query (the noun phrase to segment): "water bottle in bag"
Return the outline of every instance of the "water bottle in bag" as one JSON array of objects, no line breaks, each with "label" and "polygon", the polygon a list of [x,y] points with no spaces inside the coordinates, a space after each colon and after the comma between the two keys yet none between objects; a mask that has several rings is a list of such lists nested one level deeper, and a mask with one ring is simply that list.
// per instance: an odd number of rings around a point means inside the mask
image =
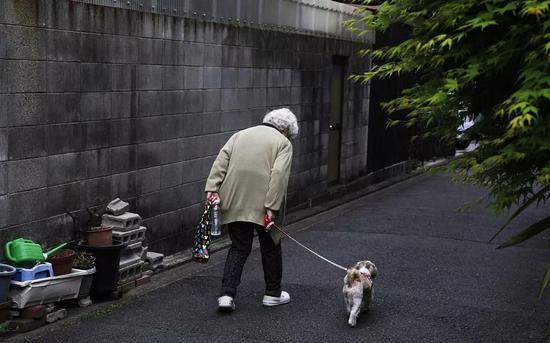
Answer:
[{"label": "water bottle in bag", "polygon": [[219,236],[222,234],[221,229],[221,210],[220,206],[218,201],[218,203],[214,203],[212,206],[211,213],[211,235],[214,236]]}]

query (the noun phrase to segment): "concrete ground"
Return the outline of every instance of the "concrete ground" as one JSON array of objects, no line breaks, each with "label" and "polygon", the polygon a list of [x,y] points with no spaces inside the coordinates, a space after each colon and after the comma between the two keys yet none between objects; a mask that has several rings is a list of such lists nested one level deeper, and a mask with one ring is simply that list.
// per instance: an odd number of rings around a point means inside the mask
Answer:
[{"label": "concrete ground", "polygon": [[[120,301],[90,311],[76,320],[67,320],[24,335],[13,337],[9,341],[55,342],[389,342],[543,342],[550,320],[550,289],[540,302],[536,298],[541,278],[550,261],[550,242],[540,237],[519,247],[495,250],[497,244],[487,242],[504,221],[491,216],[480,204],[465,212],[456,212],[466,201],[476,200],[485,194],[483,189],[452,183],[449,175],[423,175],[406,181],[289,226],[296,239],[338,263],[349,267],[359,260],[370,259],[378,266],[379,274],[375,282],[375,297],[370,311],[361,315],[356,328],[348,328],[341,290],[344,272],[316,258],[289,240],[283,240],[284,264],[284,289],[291,294],[292,302],[284,307],[268,308],[262,306],[263,279],[259,249],[254,249],[247,263],[236,302],[237,310],[229,315],[216,312],[216,299],[220,284],[226,250],[215,253],[208,265],[187,264],[156,276],[151,284]],[[548,214],[548,209],[537,209],[523,215],[500,236],[500,241],[534,220]]]}]

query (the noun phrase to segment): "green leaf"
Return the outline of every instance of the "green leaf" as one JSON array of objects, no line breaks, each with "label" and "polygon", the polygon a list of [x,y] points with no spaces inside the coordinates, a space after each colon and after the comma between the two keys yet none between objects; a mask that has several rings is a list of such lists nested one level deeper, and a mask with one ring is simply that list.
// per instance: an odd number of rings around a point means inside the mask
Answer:
[{"label": "green leaf", "polygon": [[550,216],[530,226],[526,229],[520,233],[514,236],[507,241],[500,245],[497,249],[503,248],[518,244],[528,239],[533,237],[542,232],[550,228]]},{"label": "green leaf", "polygon": [[517,209],[508,219],[503,225],[494,235],[488,242],[492,242],[504,229],[508,224],[528,207],[536,201],[543,197],[548,190],[550,190],[550,186],[547,186],[535,194],[530,198],[522,204],[522,206]]},{"label": "green leaf", "polygon": [[539,294],[538,298],[541,299],[544,292],[544,291],[548,285],[548,284],[550,281],[550,266],[546,271],[540,286]]}]

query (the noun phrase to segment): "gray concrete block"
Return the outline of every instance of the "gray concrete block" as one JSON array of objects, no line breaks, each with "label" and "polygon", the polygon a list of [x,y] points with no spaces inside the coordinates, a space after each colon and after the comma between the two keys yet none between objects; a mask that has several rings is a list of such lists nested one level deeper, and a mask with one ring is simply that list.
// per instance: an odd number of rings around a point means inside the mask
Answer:
[{"label": "gray concrete block", "polygon": [[47,185],[47,159],[44,157],[41,158],[25,159],[26,160],[12,161],[8,162],[8,192],[13,193],[44,187]]},{"label": "gray concrete block", "polygon": [[0,59],[0,93],[4,93],[8,92],[9,86],[8,88],[9,79],[7,71],[8,65],[8,61]]},{"label": "gray concrete block", "polygon": [[224,67],[222,70],[222,88],[237,88],[238,83],[239,69],[237,68],[232,68]]},{"label": "gray concrete block", "polygon": [[8,203],[9,205],[9,200],[8,196],[0,196],[0,228],[5,228],[8,224],[9,208]]},{"label": "gray concrete block", "polygon": [[144,168],[155,166],[159,165],[161,160],[161,156],[163,152],[160,141],[151,143],[139,144],[137,147],[137,165],[139,169]]},{"label": "gray concrete block", "polygon": [[106,212],[116,216],[120,215],[128,211],[129,211],[129,203],[125,202],[118,197],[117,197],[108,204],[106,208]]},{"label": "gray concrete block", "polygon": [[198,90],[189,90],[184,92],[184,96],[185,110],[186,113],[201,112],[203,111],[204,105],[204,101],[202,91]]},{"label": "gray concrete block", "polygon": [[126,91],[130,90],[134,87],[133,82],[136,78],[136,65],[120,64],[111,65],[112,77],[112,85],[111,89],[115,91]]},{"label": "gray concrete block", "polygon": [[163,98],[163,92],[157,91],[144,91],[138,93],[138,110],[137,112],[138,116],[149,116],[158,115],[164,113]]},{"label": "gray concrete block", "polygon": [[83,63],[80,65],[81,69],[81,73],[82,77],[81,82],[81,87],[82,91],[108,91],[112,89],[112,71],[110,65],[94,63]]},{"label": "gray concrete block", "polygon": [[[7,39],[6,26],[4,25],[0,25],[0,58],[4,59],[5,57],[6,59],[7,43]],[[2,9],[0,4],[0,6],[0,12]]]},{"label": "gray concrete block", "polygon": [[240,66],[239,57],[240,51],[239,53],[239,48],[235,46],[231,46],[226,45],[222,46],[222,65],[225,67],[238,67]]},{"label": "gray concrete block", "polygon": [[47,193],[46,189],[39,189],[26,192],[17,193],[9,195],[8,200],[8,216],[7,225],[15,225],[41,219],[47,217]]},{"label": "gray concrete block", "polygon": [[221,102],[221,109],[225,111],[228,110],[235,110],[240,108],[241,104],[239,104],[238,94],[238,90],[236,89],[222,89]]},{"label": "gray concrete block", "polygon": [[206,90],[203,92],[204,100],[204,111],[206,112],[217,111],[221,109],[221,90],[219,89],[208,89],[210,90]]},{"label": "gray concrete block", "polygon": [[112,41],[110,56],[111,57],[110,62],[119,63],[137,63],[139,55],[138,52],[138,37],[115,35],[117,36],[113,36]]},{"label": "gray concrete block", "polygon": [[161,166],[161,189],[177,186],[182,184],[182,177],[181,170],[182,162]]},{"label": "gray concrete block", "polygon": [[160,212],[164,213],[176,210],[182,206],[185,201],[186,195],[184,192],[184,186],[178,186],[176,187],[168,188],[160,191]]},{"label": "gray concrete block", "polygon": [[160,192],[156,192],[150,193],[143,195],[139,196],[136,201],[136,212],[140,214],[143,219],[154,217],[160,214]]},{"label": "gray concrete block", "polygon": [[222,46],[220,45],[215,45],[205,44],[204,47],[204,65],[207,66],[222,66]]},{"label": "gray concrete block", "polygon": [[109,121],[103,121],[87,122],[81,123],[82,128],[81,128],[83,136],[82,141],[82,145],[85,150],[95,149],[102,148],[110,146],[110,136],[111,138],[110,130],[111,126]]},{"label": "gray concrete block", "polygon": [[184,88],[187,89],[202,89],[203,87],[203,67],[184,67]]},{"label": "gray concrete block", "polygon": [[164,104],[165,108],[164,112],[167,114],[176,114],[185,112],[185,91],[165,91],[164,94]]},{"label": "gray concrete block", "polygon": [[205,22],[203,23],[204,31],[204,41],[205,43],[214,44],[221,44],[222,42],[222,25],[217,23],[211,22]]},{"label": "gray concrete block", "polygon": [[205,158],[201,159],[196,159],[182,162],[180,171],[182,178],[182,183],[187,183],[196,181],[201,180],[209,176],[203,172],[203,166]]},{"label": "gray concrete block", "polygon": [[58,123],[79,121],[80,117],[80,102],[81,98],[79,93],[56,93],[52,94],[45,96],[47,102],[46,123]]},{"label": "gray concrete block", "polygon": [[83,126],[79,123],[73,123],[69,124],[62,124],[48,125],[46,128],[46,138],[45,147],[48,154],[57,154],[82,150],[84,141],[85,139],[83,135]]},{"label": "gray concrete block", "polygon": [[136,176],[136,190],[138,195],[145,194],[161,190],[160,189],[160,167],[152,167],[154,168],[142,169],[137,171]]},{"label": "gray concrete block", "polygon": [[6,102],[9,126],[37,125],[46,123],[47,105],[47,97],[45,94],[35,93],[25,94],[9,95],[5,96]]},{"label": "gray concrete block", "polygon": [[254,88],[253,91],[253,96],[252,107],[255,108],[265,108],[267,105],[267,89],[265,88]]},{"label": "gray concrete block", "polygon": [[204,183],[201,181],[195,182],[186,184],[182,186],[182,190],[184,197],[183,201],[178,204],[181,207],[185,207],[200,203],[204,193]]},{"label": "gray concrete block", "polygon": [[199,43],[184,42],[184,65],[202,66],[204,63],[204,44]]},{"label": "gray concrete block", "polygon": [[113,230],[124,232],[140,228],[141,222],[141,216],[136,213],[127,212],[123,214],[117,215],[103,214],[102,219],[102,225],[112,226]]},{"label": "gray concrete block", "polygon": [[162,78],[163,74],[162,71],[162,67],[158,65],[138,65],[136,71],[137,79],[136,86],[138,90],[158,90],[162,89]]},{"label": "gray concrete block", "polygon": [[180,208],[176,210],[171,212],[165,213],[160,216],[160,230],[162,233],[162,235],[172,235],[176,234],[181,233],[182,229],[182,222],[183,212]]},{"label": "gray concrete block", "polygon": [[154,117],[138,118],[135,120],[136,136],[136,143],[142,143],[153,142],[161,140],[162,135],[160,122],[161,123],[164,118],[160,116],[158,117]]},{"label": "gray concrete block", "polygon": [[111,118],[129,118],[137,112],[137,96],[135,92],[117,92],[112,94],[111,109]]},{"label": "gray concrete block", "polygon": [[187,114],[183,116],[183,136],[187,137],[196,136],[200,135],[202,131],[202,113],[196,113],[194,114]]},{"label": "gray concrete block", "polygon": [[81,33],[80,46],[80,60],[83,62],[99,63],[104,62],[109,62],[110,58],[109,54],[112,44],[112,37],[105,35],[98,34],[94,33]]},{"label": "gray concrete block", "polygon": [[111,93],[107,92],[101,92],[97,93],[81,93],[81,102],[80,100],[81,108],[80,112],[81,114],[81,120],[94,120],[109,119],[111,116]]},{"label": "gray concrete block", "polygon": [[255,87],[266,87],[267,85],[267,73],[268,69],[258,68],[254,68],[253,71],[252,82],[252,86]]},{"label": "gray concrete block", "polygon": [[180,41],[184,40],[184,25],[185,19],[183,18],[172,16],[166,16],[164,22],[164,35],[166,39]]},{"label": "gray concrete block", "polygon": [[162,69],[163,76],[162,79],[163,84],[162,87],[165,90],[180,90],[184,88],[184,71],[185,67],[181,66],[163,66]]},{"label": "gray concrete block", "polygon": [[237,45],[238,43],[238,33],[239,29],[236,27],[231,26],[227,25],[223,25],[225,26],[222,26],[222,43],[228,45]]},{"label": "gray concrete block", "polygon": [[31,127],[26,127],[10,128],[8,134],[8,144],[5,144],[6,140],[5,134],[7,130],[0,130],[0,160],[5,160],[6,150],[10,159],[16,159],[33,157],[44,156],[46,155],[46,143],[45,126],[33,126]]},{"label": "gray concrete block", "polygon": [[80,153],[80,158],[82,162],[83,166],[82,174],[87,178],[91,178],[109,175],[112,171],[111,160],[111,149],[100,149],[98,150],[85,151]]},{"label": "gray concrete block", "polygon": [[[204,42],[205,34],[204,22],[196,20],[186,20],[184,24],[184,37],[186,41],[195,42]],[[196,11],[200,14],[202,14],[200,10]]]},{"label": "gray concrete block", "polygon": [[80,184],[81,186],[81,208],[85,208],[102,205],[103,206],[110,201],[113,197],[111,186],[112,186],[110,177],[103,177],[99,178],[82,181]]},{"label": "gray concrete block", "polygon": [[7,91],[11,93],[28,92],[44,92],[47,90],[46,67],[47,62],[36,61],[32,61],[12,60],[7,62],[6,67],[9,72],[7,75]]},{"label": "gray concrete block", "polygon": [[123,146],[121,147],[111,148],[111,164],[112,172],[117,173],[125,172],[129,172],[136,169],[136,150],[137,150],[135,146]]},{"label": "gray concrete block", "polygon": [[203,122],[201,134],[205,134],[218,133],[221,131],[221,112],[214,112],[210,113],[202,113],[202,124]]},{"label": "gray concrete block", "polygon": [[251,68],[238,68],[238,87],[241,88],[245,88],[252,87],[253,83],[253,69]]},{"label": "gray concrete block", "polygon": [[0,195],[5,195],[8,191],[8,166],[7,162],[0,162]]},{"label": "gray concrete block", "polygon": [[[4,94],[0,94],[0,128],[8,126],[8,110],[7,112],[8,104],[8,95]],[[1,69],[1,65],[0,63],[0,67]],[[0,82],[2,81],[0,78]]]},{"label": "gray concrete block", "polygon": [[85,176],[86,162],[81,153],[70,153],[66,154],[47,156],[47,167],[48,177],[47,182],[49,186],[81,180]]},{"label": "gray concrete block", "polygon": [[46,34],[47,38],[46,48],[47,48],[47,60],[64,61],[66,62],[71,61],[80,61],[80,41],[81,37],[80,33],[67,31],[48,30]]},{"label": "gray concrete block", "polygon": [[204,87],[205,88],[215,88],[213,89],[221,88],[221,86],[222,68],[218,67],[205,67],[203,71]]},{"label": "gray concrete block", "polygon": [[112,184],[111,188],[114,196],[120,197],[126,199],[132,198],[136,197],[136,178],[137,172],[130,172],[128,173],[124,173],[112,175],[112,181],[111,179]]},{"label": "gray concrete block", "polygon": [[166,65],[185,65],[185,51],[184,42],[176,40],[163,40],[163,52],[162,59],[155,59],[155,63],[159,63],[161,62]]},{"label": "gray concrete block", "polygon": [[111,135],[110,140],[112,146],[116,146],[133,144],[137,142],[136,137],[136,119],[122,119],[120,120],[110,120],[110,131]]},{"label": "gray concrete block", "polygon": [[39,60],[43,59],[46,54],[46,30],[35,27],[11,26],[5,26],[6,36],[6,58],[13,59]]},{"label": "gray concrete block", "polygon": [[79,182],[71,183],[53,187],[49,187],[47,190],[47,216],[54,216],[67,213],[66,212],[78,211],[80,207],[80,186]]},{"label": "gray concrete block", "polygon": [[160,164],[167,164],[182,161],[182,151],[179,150],[179,139],[172,139],[174,140],[169,140],[161,142],[161,149],[162,153],[160,156]]},{"label": "gray concrete block", "polygon": [[255,53],[256,49],[251,48],[247,47],[240,47],[238,52],[239,56],[238,58],[239,60],[239,66],[242,67],[252,67],[255,56],[252,55]]},{"label": "gray concrete block", "polygon": [[163,51],[165,42],[161,40],[155,39],[143,39],[139,38],[137,42],[138,46],[138,64],[157,64],[163,61]]}]

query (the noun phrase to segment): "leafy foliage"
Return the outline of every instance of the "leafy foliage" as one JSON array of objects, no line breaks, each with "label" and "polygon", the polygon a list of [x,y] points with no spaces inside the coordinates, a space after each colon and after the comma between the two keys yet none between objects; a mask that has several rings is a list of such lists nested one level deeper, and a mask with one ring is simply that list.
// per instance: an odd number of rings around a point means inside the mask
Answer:
[{"label": "leafy foliage", "polygon": [[[466,117],[475,118],[476,124],[465,132],[465,139],[479,142],[479,149],[452,162],[450,168],[458,172],[463,180],[487,187],[490,191],[490,208],[499,214],[516,206],[520,207],[507,223],[528,207],[546,203],[550,194],[550,0],[390,0],[383,3],[375,13],[369,12],[365,6],[360,6],[361,18],[347,23],[348,29],[365,34],[365,28],[384,31],[397,22],[412,26],[412,34],[399,44],[363,50],[361,54],[372,58],[373,62],[370,70],[353,77],[356,81],[367,82],[374,78],[384,78],[405,73],[414,73],[418,81],[414,86],[404,91],[401,96],[385,104],[389,113],[407,113],[406,119],[390,120],[390,124],[399,124],[425,128],[425,134],[440,137],[451,143],[456,139],[457,128]],[[550,228],[550,219],[546,218],[506,242],[503,246],[516,244]],[[550,268],[542,284],[542,291],[550,279]],[[362,1],[363,5],[368,5],[372,1]]]}]

